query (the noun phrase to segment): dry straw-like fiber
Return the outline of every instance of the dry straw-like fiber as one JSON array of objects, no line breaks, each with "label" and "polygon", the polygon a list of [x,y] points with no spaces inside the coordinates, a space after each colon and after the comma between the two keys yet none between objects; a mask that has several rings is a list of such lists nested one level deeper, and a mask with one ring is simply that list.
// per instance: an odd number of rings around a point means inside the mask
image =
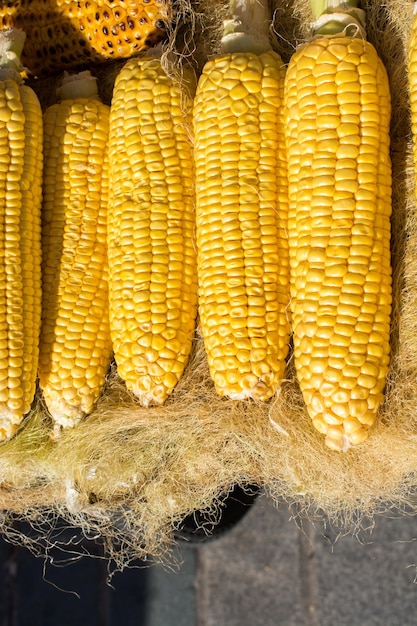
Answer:
[{"label": "dry straw-like fiber", "polygon": [[[377,422],[367,442],[343,454],[330,451],[324,445],[322,437],[314,430],[301,400],[290,357],[287,378],[278,397],[266,404],[218,399],[210,380],[201,338],[197,328],[193,355],[183,378],[164,408],[141,408],[126,391],[114,369],[110,372],[104,393],[93,414],[73,430],[65,431],[58,440],[51,440],[49,419],[44,416],[41,399],[17,436],[0,448],[0,506],[4,513],[3,530],[10,533],[15,516],[43,529],[59,517],[84,530],[87,535],[104,537],[109,554],[120,569],[134,557],[150,555],[167,558],[174,528],[194,509],[215,509],[219,496],[236,484],[259,484],[273,499],[296,503],[299,514],[319,515],[338,524],[348,531],[363,520],[387,510],[416,512],[417,460],[417,232],[407,86],[407,46],[412,16],[412,0],[391,0],[389,5],[381,0],[367,0],[362,3],[368,18],[368,35],[387,66],[393,94],[392,149],[394,192],[392,249],[394,273],[393,353],[386,398]],[[182,7],[188,24],[177,29],[171,40],[181,44],[181,56],[199,70],[205,58],[217,50],[224,5],[203,2]],[[274,20],[275,46],[286,62],[297,45],[308,37],[311,17],[307,0],[277,0]],[[118,65],[106,66],[106,82],[98,82],[107,100]],[[47,89],[37,84],[47,101]]]}]

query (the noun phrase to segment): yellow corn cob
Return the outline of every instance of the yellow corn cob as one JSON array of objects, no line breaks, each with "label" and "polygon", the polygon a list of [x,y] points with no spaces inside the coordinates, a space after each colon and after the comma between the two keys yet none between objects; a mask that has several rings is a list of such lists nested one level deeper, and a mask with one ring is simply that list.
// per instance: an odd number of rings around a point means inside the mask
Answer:
[{"label": "yellow corn cob", "polygon": [[23,63],[34,75],[52,74],[68,69],[109,59],[126,58],[160,41],[165,35],[166,22],[169,18],[167,6],[158,0],[128,0],[117,2],[106,0],[16,0],[0,4],[0,28],[16,28],[24,30],[27,36],[22,58]]},{"label": "yellow corn cob", "polygon": [[109,215],[108,220],[109,290],[112,340],[119,374],[143,405],[163,403],[178,381],[186,365],[191,349],[195,323],[197,294],[194,240],[195,217],[194,198],[194,172],[191,141],[191,100],[185,89],[167,75],[156,57],[129,60],[117,77],[111,106],[109,147],[110,163]]},{"label": "yellow corn cob", "polygon": [[268,38],[255,40],[249,32],[252,25],[261,32],[268,20],[262,3],[248,1],[244,3],[233,2],[234,20],[226,22],[222,54],[207,62],[198,84],[194,108],[197,216],[197,233],[199,300],[201,327],[211,373],[218,394],[235,399],[254,398],[266,400],[276,392],[283,379],[289,339],[289,323],[287,313],[289,298],[289,271],[288,244],[286,231],[288,206],[283,107],[284,65],[279,56],[271,50]]},{"label": "yellow corn cob", "polygon": [[[41,309],[41,274],[40,213],[42,170],[42,113],[36,94],[29,88],[21,83],[18,61],[25,34],[8,31],[0,33],[0,356],[0,440],[8,439],[15,433],[24,416],[29,410],[35,394]],[[15,63],[11,60],[15,54]]]},{"label": "yellow corn cob", "polygon": [[91,411],[101,391],[109,365],[112,352],[109,327],[106,240],[107,236],[106,221],[108,186],[108,155],[107,151],[109,108],[99,100],[94,79],[87,72],[67,79],[62,89],[60,102],[48,108],[44,115],[44,173],[42,227],[43,265],[43,308],[39,371],[39,378],[45,401],[57,427],[72,426]]},{"label": "yellow corn cob", "polygon": [[391,168],[389,150],[390,96],[387,74],[372,45],[363,39],[336,36],[320,37],[300,47],[291,60],[286,77],[285,96],[290,208],[289,213],[289,231],[291,274],[291,303],[295,364],[299,381],[308,410],[314,425],[325,437],[326,444],[333,449],[344,450],[365,440],[381,403],[388,369],[391,298],[390,235],[391,194]]}]

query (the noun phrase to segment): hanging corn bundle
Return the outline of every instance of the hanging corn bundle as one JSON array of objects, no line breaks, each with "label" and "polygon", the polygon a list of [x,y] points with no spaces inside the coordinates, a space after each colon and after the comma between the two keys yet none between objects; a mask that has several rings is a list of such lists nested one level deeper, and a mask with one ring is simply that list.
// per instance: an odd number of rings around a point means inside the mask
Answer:
[{"label": "hanging corn bundle", "polygon": [[164,403],[183,373],[191,351],[195,325],[197,292],[194,233],[195,223],[194,190],[194,171],[191,138],[191,99],[194,88],[194,77],[185,70],[182,77],[173,78],[163,69],[160,58],[143,57],[128,61],[117,76],[111,105],[109,146],[110,174],[108,233],[110,318],[113,347],[119,375],[143,405]]},{"label": "hanging corn bundle", "polygon": [[43,308],[39,371],[40,384],[47,407],[57,427],[72,426],[91,411],[101,391],[110,362],[111,350],[108,309],[107,262],[106,240],[107,234],[108,156],[107,150],[109,107],[101,102],[97,94],[96,81],[88,71],[77,75],[65,77],[60,92],[60,101],[46,110],[44,117],[44,175],[42,225],[43,275]]},{"label": "hanging corn bundle", "polygon": [[41,308],[40,213],[42,170],[42,114],[38,99],[33,90],[22,83],[20,57],[24,41],[24,33],[11,29],[0,32],[0,272],[0,440],[7,439],[13,435],[31,406],[35,393]]},{"label": "hanging corn bundle", "polygon": [[284,65],[280,58],[271,48],[267,28],[270,23],[266,2],[233,0],[230,7],[231,19],[226,21],[221,54],[208,61],[199,80],[194,107],[196,177],[199,308],[202,332],[212,377],[218,394],[236,399],[253,398],[266,400],[275,394],[284,376],[289,339],[288,304],[289,300],[288,283],[289,266],[286,228],[288,207],[283,108]]},{"label": "hanging corn bundle", "polygon": [[167,5],[161,3],[156,0],[129,0],[125,2],[110,3],[103,0],[45,0],[41,2],[32,2],[32,0],[17,0],[0,4],[0,28],[7,28],[11,27],[23,30],[27,36],[25,48],[22,54],[22,62],[34,75],[55,74],[63,70],[111,59],[127,58],[153,45],[166,36],[166,25],[169,20]]},{"label": "hanging corn bundle", "polygon": [[[245,47],[242,53],[226,51],[210,60],[200,82],[195,121],[197,154],[198,245],[204,251],[199,271],[212,269],[215,281],[201,288],[202,310],[207,312],[206,337],[217,341],[213,358],[204,348],[201,333],[193,340],[196,295],[193,196],[191,104],[181,89],[175,89],[156,58],[131,61],[115,88],[114,130],[109,139],[115,155],[110,188],[110,272],[113,276],[113,331],[120,338],[117,354],[119,373],[133,371],[125,386],[112,367],[107,383],[89,416],[53,439],[40,401],[14,437],[0,446],[2,530],[11,530],[17,515],[45,531],[47,520],[63,519],[104,541],[119,567],[124,568],[131,558],[156,554],[159,559],[171,559],[170,538],[185,516],[203,508],[212,520],[220,495],[235,485],[261,484],[275,501],[297,503],[292,510],[334,522],[344,532],[359,529],[363,515],[372,520],[379,511],[399,504],[414,513],[417,453],[414,341],[396,341],[384,403],[368,440],[341,455],[326,447],[306,408],[317,407],[317,396],[337,410],[340,397],[326,381],[343,361],[351,375],[364,353],[362,344],[351,342],[338,361],[339,344],[324,346],[325,333],[338,333],[359,300],[344,302],[344,293],[360,296],[357,284],[366,252],[384,250],[377,271],[385,268],[389,231],[385,201],[374,190],[379,186],[389,199],[389,164],[386,143],[373,144],[381,129],[370,126],[386,96],[375,94],[374,76],[381,64],[367,65],[375,56],[362,38],[321,37],[295,54],[304,68],[297,76],[298,96],[289,109],[290,161],[290,247],[286,238],[287,209],[283,111],[283,64],[274,65],[275,54],[244,34],[243,6],[235,6],[236,19],[226,25],[230,38]],[[412,248],[413,234],[399,224],[406,205],[415,222],[415,203],[404,191],[404,156],[409,136],[403,55],[405,35],[387,21],[395,6],[366,0],[368,36],[385,58],[398,105],[393,125],[394,203],[393,235],[395,270],[402,279],[404,242]],[[264,346],[258,319],[248,329],[257,334],[248,359],[245,338],[239,333],[247,311],[282,328],[281,345],[273,329],[268,336],[278,351],[265,362],[277,367],[272,380],[260,380],[266,365],[255,366]],[[304,404],[291,362],[284,373],[289,331],[289,249],[294,286],[294,331],[296,366],[300,373],[311,344],[315,355],[311,363],[315,400],[303,382]],[[277,11],[274,28],[284,60],[289,57],[288,42],[306,41],[310,14],[303,0],[297,0],[288,12],[289,32]],[[348,264],[350,282],[324,273],[320,284],[311,279],[321,275],[318,229],[323,226],[330,243],[324,247],[336,274],[344,261],[345,243],[358,259]],[[403,282],[395,280],[394,340],[404,337],[403,298],[414,299],[416,281],[409,266]],[[364,432],[353,430],[350,416],[326,430],[329,444],[358,444]],[[235,356],[239,363],[251,363],[255,388],[232,386],[240,374],[231,374]],[[331,68],[347,44],[349,52],[338,64],[344,73],[327,75],[320,63],[311,71],[313,49],[321,51]],[[215,25],[219,41],[224,8],[207,2],[204,24]],[[224,281],[237,316],[226,316],[219,258],[231,271]],[[374,294],[365,279],[361,314],[373,315]],[[193,288],[194,313],[179,308],[185,292],[176,280]],[[319,98],[326,91],[326,103],[312,107],[311,120],[305,108],[315,88]],[[380,349],[374,340],[381,329],[373,326],[366,349],[367,359]],[[267,25],[268,17],[256,2],[248,20],[254,28],[258,17]],[[278,283],[282,289],[278,304],[281,317],[267,307],[277,296],[267,290]],[[73,332],[86,307],[74,303],[69,329]],[[174,348],[192,345],[191,361],[185,371],[186,353],[176,362]],[[327,314],[333,294],[340,293],[337,316],[331,322]],[[318,193],[334,182],[331,213],[327,215],[326,193]],[[361,317],[351,338],[366,334],[368,319]],[[228,399],[259,394],[271,395],[268,402]],[[298,266],[318,292],[302,291],[304,277],[295,273]],[[264,253],[265,273],[257,270],[259,239]],[[160,403],[175,389],[163,406],[142,406],[126,388],[138,392],[143,405]],[[233,334],[240,351],[230,354],[226,338]],[[312,306],[318,300],[316,332],[311,331]],[[357,238],[371,231],[377,235],[371,246]],[[242,261],[246,270],[245,301],[240,290]],[[354,198],[363,215],[357,218],[348,197]],[[325,355],[332,368],[319,377]],[[204,32],[206,51],[213,40],[210,29]],[[209,358],[219,395],[210,377],[206,354]],[[296,150],[302,151],[302,167],[296,166]],[[354,396],[348,407],[364,407]],[[73,124],[80,122],[80,113],[70,113]],[[389,102],[381,117],[388,123]],[[332,292],[321,293],[332,279]],[[78,174],[87,167],[76,160]],[[294,188],[303,208],[296,208]],[[351,376],[339,388],[352,385]],[[92,173],[101,162],[86,168]],[[310,124],[315,136],[309,143]],[[227,360],[223,366],[222,343]],[[218,202],[210,206],[211,194]],[[315,422],[321,432],[320,415]],[[45,191],[51,180],[46,174]],[[362,135],[352,132],[358,125]]]},{"label": "hanging corn bundle", "polygon": [[389,148],[390,96],[387,74],[373,46],[366,41],[362,12],[351,2],[353,8],[345,13],[325,12],[313,2],[316,12],[315,37],[295,53],[288,68],[285,91],[286,133],[289,167],[289,234],[291,269],[291,304],[296,371],[306,404],[314,425],[325,437],[326,445],[342,451],[366,439],[382,401],[389,361],[390,344],[391,280],[390,251],[391,171]]}]

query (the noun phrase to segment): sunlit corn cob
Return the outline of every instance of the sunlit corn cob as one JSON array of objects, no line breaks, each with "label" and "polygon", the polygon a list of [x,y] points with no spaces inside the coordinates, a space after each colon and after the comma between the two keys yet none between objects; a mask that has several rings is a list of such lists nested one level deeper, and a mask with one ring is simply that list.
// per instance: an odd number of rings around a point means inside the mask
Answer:
[{"label": "sunlit corn cob", "polygon": [[[42,168],[42,112],[36,95],[30,88],[22,84],[19,74],[18,58],[24,39],[23,33],[14,40],[15,32],[1,32],[0,37],[1,53],[16,54],[15,63],[0,54],[0,440],[7,439],[13,435],[30,407],[35,395],[38,358],[38,348],[41,311],[41,270],[40,215]],[[6,36],[10,37],[4,44]]]},{"label": "sunlit corn cob", "polygon": [[110,161],[110,184],[108,229],[109,281],[111,331],[118,372],[130,390],[138,397],[143,405],[163,403],[182,375],[191,350],[195,323],[197,291],[194,233],[195,223],[194,190],[194,171],[191,138],[191,101],[188,90],[194,80],[184,71],[182,86],[166,74],[156,57],[129,60],[117,77],[111,106],[109,147]]},{"label": "sunlit corn cob", "polygon": [[[218,394],[236,399],[253,398],[267,400],[278,390],[284,376],[289,339],[288,305],[289,301],[289,266],[287,232],[288,199],[283,110],[284,65],[279,56],[270,49],[269,41],[255,41],[250,37],[249,24],[238,34],[233,31],[239,12],[254,11],[253,22],[264,30],[264,16],[261,3],[247,1],[239,8],[235,2],[236,21],[225,23],[224,52],[206,63],[199,81],[194,105],[199,303],[201,326],[211,374]],[[261,10],[261,18],[255,14]]]},{"label": "sunlit corn cob", "polygon": [[94,79],[86,72],[67,80],[62,88],[61,101],[47,109],[44,115],[44,174],[42,223],[43,275],[43,308],[40,350],[39,377],[46,405],[58,428],[72,425],[91,412],[103,386],[111,358],[111,344],[109,327],[106,240],[107,236],[108,162],[107,144],[109,121],[109,107],[99,100]]},{"label": "sunlit corn cob", "polygon": [[127,58],[160,41],[165,35],[166,22],[169,18],[169,5],[155,0],[125,0],[118,2],[111,0],[15,0],[11,2],[0,3],[0,28],[14,27],[25,31],[27,37],[22,57],[23,64],[35,75],[58,73],[64,69],[98,62],[106,59]]},{"label": "sunlit corn cob", "polygon": [[382,401],[388,368],[390,348],[391,277],[390,254],[391,171],[389,148],[390,96],[387,74],[373,46],[362,38],[336,36],[318,38],[299,48],[292,58],[287,72],[285,94],[290,206],[289,231],[291,269],[291,304],[296,372],[313,425],[325,436],[328,447],[344,450],[365,440]]}]

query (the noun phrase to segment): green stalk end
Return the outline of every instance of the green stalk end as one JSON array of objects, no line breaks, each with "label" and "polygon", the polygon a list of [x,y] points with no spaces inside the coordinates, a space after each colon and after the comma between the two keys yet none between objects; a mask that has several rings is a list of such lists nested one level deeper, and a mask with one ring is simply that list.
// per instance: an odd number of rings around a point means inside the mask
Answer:
[{"label": "green stalk end", "polygon": [[313,25],[313,31],[315,35],[326,36],[337,36],[339,35],[353,37],[366,38],[366,19],[365,12],[359,8],[359,0],[310,0],[314,20]]},{"label": "green stalk end", "polygon": [[20,82],[22,81],[20,73],[24,69],[21,62],[21,56],[26,36],[25,32],[19,29],[9,28],[11,29],[0,30],[0,79],[3,80],[7,78],[11,78]]},{"label": "green stalk end", "polygon": [[269,31],[271,23],[271,18],[268,0],[230,0],[229,12],[230,18],[224,21],[224,27],[222,40],[221,40],[223,52],[229,53],[238,52],[251,52],[255,54],[259,54],[271,50],[271,46],[269,36]]},{"label": "green stalk end", "polygon": [[57,90],[57,96],[59,100],[73,99],[78,98],[91,98],[98,97],[97,79],[87,70],[74,74],[65,73],[61,85]]},{"label": "green stalk end", "polygon": [[341,13],[348,12],[352,9],[356,9],[359,8],[359,0],[310,0],[311,9],[312,11],[314,20],[315,20],[325,13],[334,12]]}]

